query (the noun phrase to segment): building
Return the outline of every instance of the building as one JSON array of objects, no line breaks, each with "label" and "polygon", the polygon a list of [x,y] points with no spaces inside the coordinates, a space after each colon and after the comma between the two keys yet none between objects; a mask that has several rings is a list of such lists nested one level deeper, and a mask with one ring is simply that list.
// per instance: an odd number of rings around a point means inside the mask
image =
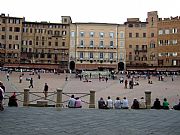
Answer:
[{"label": "building", "polygon": [[158,46],[157,50],[158,54],[158,66],[163,67],[179,67],[180,65],[180,17],[176,16],[178,17],[164,18],[165,19],[159,18],[158,25]]},{"label": "building", "polygon": [[0,17],[0,60],[1,66],[5,64],[5,63],[9,63],[18,64],[20,63],[21,45],[22,35],[21,30],[22,32],[22,23],[24,20],[24,18],[20,18],[16,17],[5,16],[5,14],[1,14]]},{"label": "building", "polygon": [[126,62],[127,62],[126,66],[129,67],[153,67],[158,65],[157,62],[158,61],[157,58],[157,30],[158,16],[156,11],[152,11],[154,12],[148,12],[146,22],[142,22],[138,19],[140,18],[128,18],[126,23],[125,21],[125,25],[126,27],[125,34],[126,52]]},{"label": "building", "polygon": [[125,29],[124,25],[115,24],[101,23],[73,23],[71,25],[70,50],[70,69],[72,70],[76,69],[77,70],[98,70],[96,69],[103,70],[118,70],[118,63],[122,62],[122,64],[119,64],[120,65],[124,66],[125,60],[125,54],[124,56],[125,50],[125,41],[124,39]]},{"label": "building", "polygon": [[58,23],[42,22],[31,22],[25,21],[25,18],[5,16],[5,14],[0,14],[0,66],[13,67],[26,67],[40,69],[55,69],[60,71],[69,70],[112,70],[119,71],[137,68],[141,69],[148,68],[155,70],[159,68],[163,68],[166,70],[170,67],[174,67],[177,69],[180,65],[180,17],[163,18],[163,19],[158,17],[158,11],[147,12],[146,21],[142,21],[138,18],[128,18],[124,24],[106,23],[72,23],[70,16],[61,16],[62,22]]}]

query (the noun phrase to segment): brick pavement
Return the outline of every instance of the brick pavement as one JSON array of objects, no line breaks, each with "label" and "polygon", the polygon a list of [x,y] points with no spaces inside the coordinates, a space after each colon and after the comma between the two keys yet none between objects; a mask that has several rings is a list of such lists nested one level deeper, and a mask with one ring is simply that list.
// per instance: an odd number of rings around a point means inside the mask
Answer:
[{"label": "brick pavement", "polygon": [[[146,79],[140,78],[140,82],[139,80],[140,85],[139,86],[135,86],[133,90],[129,89],[124,89],[124,84],[120,84],[118,80],[113,80],[109,79],[107,83],[104,81],[99,82],[99,80],[97,79],[92,79],[92,82],[88,82],[88,83],[80,81],[79,82],[79,78],[75,78],[75,75],[71,75],[71,77],[69,77],[67,83],[65,80],[65,74],[57,75],[50,73],[41,74],[41,78],[40,81],[37,77],[37,75],[31,76],[27,72],[23,77],[23,82],[22,84],[18,83],[19,79],[18,77],[20,73],[15,72],[11,75],[10,76],[10,82],[9,82],[5,79],[6,75],[4,72],[0,72],[0,80],[2,80],[7,88],[7,91],[23,91],[23,89],[28,87],[29,86],[29,82],[25,80],[26,78],[33,77],[34,81],[34,86],[33,90],[31,87],[30,91],[37,91],[41,92],[43,91],[44,83],[47,82],[49,86],[49,91],[56,91],[57,88],[63,88],[63,92],[85,92],[89,93],[89,89],[90,91],[92,89],[96,91],[96,104],[100,96],[107,100],[107,96],[111,96],[113,100],[118,96],[122,99],[125,95],[128,99],[130,104],[131,105],[133,98],[138,98],[138,99],[143,96],[144,96],[144,91],[147,90],[151,90],[152,92],[152,103],[156,97],[160,98],[161,102],[165,96],[169,102],[171,107],[175,104],[178,103],[178,99],[180,99],[180,78],[179,76],[174,79],[176,80],[172,82],[170,77],[166,77],[164,81],[158,81],[158,78],[152,78],[153,82],[153,84],[148,84]],[[90,97],[86,97],[82,99],[88,102]],[[85,108],[89,105],[83,103],[83,107]],[[69,97],[63,96],[64,100],[65,100]],[[55,96],[54,97],[50,97],[55,100]],[[80,95],[76,95],[74,96],[78,96]]]},{"label": "brick pavement", "polygon": [[180,135],[180,122],[179,111],[171,110],[114,110],[116,109],[110,110],[88,109],[64,109],[60,110],[56,108],[44,108],[22,107],[14,108],[6,107],[4,112],[0,112],[0,135],[52,135],[113,135]]}]

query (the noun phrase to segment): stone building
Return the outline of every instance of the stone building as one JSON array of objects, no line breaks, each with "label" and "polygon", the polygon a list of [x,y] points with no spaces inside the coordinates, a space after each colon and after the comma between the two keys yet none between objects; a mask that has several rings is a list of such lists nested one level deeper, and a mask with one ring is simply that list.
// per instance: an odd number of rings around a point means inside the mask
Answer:
[{"label": "stone building", "polygon": [[22,23],[24,19],[24,18],[15,17],[5,16],[5,14],[1,14],[0,17],[0,60],[1,66],[5,64],[6,63],[14,63],[19,64],[20,62],[21,43],[22,37],[22,32],[21,34],[22,28]]},{"label": "stone building", "polygon": [[71,25],[70,48],[70,66],[71,70],[75,69],[84,70],[86,69],[91,70],[97,70],[95,69],[104,70],[117,70],[118,68],[118,62],[123,64],[119,64],[120,65],[124,66],[125,60],[125,54],[124,56],[125,50],[125,41],[124,39],[125,29],[124,25],[115,24],[101,23],[73,23]]},{"label": "stone building", "polygon": [[34,66],[34,68],[49,68],[54,69],[67,70],[68,69],[69,57],[69,35],[70,28],[71,18],[67,16],[63,16],[62,19],[62,23],[39,22],[26,22],[28,21],[23,22],[22,40],[21,55],[21,63],[32,63],[30,64]]},{"label": "stone building", "polygon": [[159,17],[158,26],[158,49],[157,47],[158,55],[158,66],[171,66],[175,67],[180,66],[180,18],[178,15],[177,17],[165,18],[164,19],[160,18]]}]

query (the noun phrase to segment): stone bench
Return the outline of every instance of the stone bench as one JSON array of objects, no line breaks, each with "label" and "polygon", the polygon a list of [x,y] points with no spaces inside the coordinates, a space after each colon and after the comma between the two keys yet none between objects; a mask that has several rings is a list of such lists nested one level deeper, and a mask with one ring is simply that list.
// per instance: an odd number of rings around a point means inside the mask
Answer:
[{"label": "stone bench", "polygon": [[37,100],[37,106],[42,107],[48,106],[48,100]]}]

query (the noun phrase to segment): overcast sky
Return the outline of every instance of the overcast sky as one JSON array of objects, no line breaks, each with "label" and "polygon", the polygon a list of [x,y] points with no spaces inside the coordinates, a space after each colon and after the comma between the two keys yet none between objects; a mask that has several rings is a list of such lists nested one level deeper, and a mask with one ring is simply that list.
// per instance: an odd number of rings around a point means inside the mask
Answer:
[{"label": "overcast sky", "polygon": [[123,23],[129,18],[139,18],[143,21],[145,21],[147,16],[147,12],[152,11],[158,11],[159,17],[180,16],[180,0],[0,0],[0,13],[4,13],[14,17],[25,17],[27,21],[49,21],[53,23],[57,23],[61,21],[61,16],[71,16],[73,22],[92,22],[113,23]]}]

